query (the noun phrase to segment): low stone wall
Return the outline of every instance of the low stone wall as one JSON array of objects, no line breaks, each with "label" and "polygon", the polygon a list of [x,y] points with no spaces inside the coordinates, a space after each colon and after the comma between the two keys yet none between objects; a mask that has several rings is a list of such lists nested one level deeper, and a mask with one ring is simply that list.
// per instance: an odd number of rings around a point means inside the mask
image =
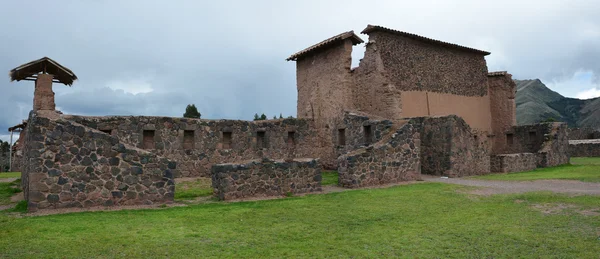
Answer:
[{"label": "low stone wall", "polygon": [[584,127],[580,128],[569,128],[568,131],[568,136],[569,140],[579,140],[596,139],[600,139],[600,131],[589,127]]},{"label": "low stone wall", "polygon": [[592,139],[588,140],[569,140],[569,153],[571,157],[600,157],[600,139]]},{"label": "low stone wall", "polygon": [[320,157],[314,146],[317,141],[312,121],[304,119],[287,119],[256,121],[192,119],[186,118],[137,116],[111,116],[99,117],[77,116],[64,116],[65,118],[95,129],[101,130],[116,137],[122,142],[153,153],[177,162],[179,174],[175,177],[209,177],[212,164],[226,163],[256,159],[267,157],[275,159],[281,159],[299,157]]},{"label": "low stone wall", "polygon": [[43,117],[32,112],[29,118],[24,150],[23,187],[29,211],[35,211],[39,209],[77,207],[110,206],[142,204],[169,203],[173,201],[174,193],[174,182],[173,178],[177,164],[148,152],[131,147],[119,142],[117,138],[64,119]]},{"label": "low stone wall", "polygon": [[489,173],[490,165],[490,156],[491,144],[488,139],[486,132],[479,132],[474,130],[461,118],[455,115],[450,116],[430,117],[421,117],[411,119],[420,125],[421,147],[421,161],[422,169],[421,173],[431,175],[442,175],[450,177],[460,177],[474,175],[480,175]]},{"label": "low stone wall", "polygon": [[493,155],[491,158],[491,172],[500,173],[517,172],[528,171],[533,170],[537,168],[538,159],[538,155],[533,153],[517,153],[515,154],[511,154]]},{"label": "low stone wall", "polygon": [[538,167],[544,168],[566,164],[570,163],[568,131],[568,127],[566,123],[543,123],[547,128],[547,132],[544,136],[544,140],[540,148],[537,152],[539,157],[538,162]]},{"label": "low stone wall", "polygon": [[404,181],[417,180],[421,178],[421,167],[419,154],[420,150],[420,135],[418,125],[409,122],[403,125],[396,125],[397,130],[392,130],[390,134],[378,142],[371,146],[353,151],[338,158],[339,185],[348,188],[355,188],[367,186],[373,186]]},{"label": "low stone wall", "polygon": [[[394,122],[379,117],[375,117],[364,114],[346,112],[341,120],[337,122],[331,133],[332,138],[331,141],[335,144],[337,156],[341,155],[359,148],[371,145],[379,141],[390,132]],[[340,129],[344,134],[344,141],[343,145],[340,145]]]},{"label": "low stone wall", "polygon": [[215,196],[220,200],[227,200],[254,197],[283,196],[289,194],[304,193],[321,191],[321,167],[317,159],[297,159],[290,161],[278,161],[266,159],[232,164],[219,164],[213,165],[211,169],[212,177],[212,185],[214,189]]}]

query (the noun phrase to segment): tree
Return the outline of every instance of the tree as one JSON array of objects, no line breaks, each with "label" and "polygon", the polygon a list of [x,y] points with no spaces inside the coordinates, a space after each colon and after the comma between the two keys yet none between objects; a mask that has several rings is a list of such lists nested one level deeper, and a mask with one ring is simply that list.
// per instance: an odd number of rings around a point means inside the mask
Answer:
[{"label": "tree", "polygon": [[3,152],[9,152],[10,148],[10,143],[8,142],[3,142],[1,139],[0,142],[0,153]]},{"label": "tree", "polygon": [[276,118],[277,120],[277,116],[273,116],[274,121]]},{"label": "tree", "polygon": [[186,108],[185,112],[183,115],[183,117],[188,118],[201,118],[201,114],[197,109],[195,105],[196,104],[188,104]]},{"label": "tree", "polygon": [[280,113],[279,119],[283,119],[282,113]]},{"label": "tree", "polygon": [[553,117],[548,117],[548,118],[542,121],[543,122],[557,122],[558,120]]},{"label": "tree", "polygon": [[266,120],[267,118],[267,117],[264,113],[260,116],[260,120]]},{"label": "tree", "polygon": [[260,118],[258,114],[256,112],[254,116],[254,121],[256,121],[260,120]]}]

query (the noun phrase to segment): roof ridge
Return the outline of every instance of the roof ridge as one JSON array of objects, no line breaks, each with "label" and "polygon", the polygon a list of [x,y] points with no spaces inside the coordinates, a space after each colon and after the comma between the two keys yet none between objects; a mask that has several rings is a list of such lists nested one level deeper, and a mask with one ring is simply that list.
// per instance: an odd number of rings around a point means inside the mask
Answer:
[{"label": "roof ridge", "polygon": [[331,45],[342,41],[348,39],[352,40],[353,45],[359,44],[364,42],[359,36],[355,34],[353,30],[347,31],[336,35],[326,39],[305,49],[295,53],[286,59],[286,61],[297,61],[298,59],[316,51],[321,50]]}]

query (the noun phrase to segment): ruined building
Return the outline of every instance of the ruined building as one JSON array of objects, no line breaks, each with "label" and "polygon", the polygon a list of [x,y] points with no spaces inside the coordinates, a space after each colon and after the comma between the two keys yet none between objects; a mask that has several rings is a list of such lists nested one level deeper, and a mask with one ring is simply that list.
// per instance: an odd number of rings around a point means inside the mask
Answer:
[{"label": "ruined building", "polygon": [[568,145],[566,124],[550,123],[518,127],[515,122],[515,87],[510,74],[503,72],[488,72],[485,57],[491,53],[370,24],[362,33],[368,35],[365,54],[357,68],[351,68],[351,47],[364,41],[352,31],[337,35],[290,56],[287,60],[296,61],[298,95],[297,118],[261,121],[213,120],[142,116],[113,116],[99,117],[64,115],[55,111],[52,82],[71,85],[76,78],[73,72],[47,57],[13,69],[10,76],[14,80],[34,80],[36,84],[33,110],[27,122],[22,147],[23,186],[30,210],[66,207],[81,207],[163,203],[173,201],[176,177],[211,177],[216,197],[226,200],[255,196],[320,191],[322,167],[339,170],[339,186],[352,188],[420,179],[422,174],[456,177],[496,172],[519,171],[568,163]]}]

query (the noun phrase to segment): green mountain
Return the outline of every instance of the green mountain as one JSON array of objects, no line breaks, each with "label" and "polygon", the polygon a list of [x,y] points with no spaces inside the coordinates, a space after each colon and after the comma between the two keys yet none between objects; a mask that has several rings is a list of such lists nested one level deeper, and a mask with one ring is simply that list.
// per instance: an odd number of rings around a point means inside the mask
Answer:
[{"label": "green mountain", "polygon": [[590,127],[600,129],[600,98],[596,98],[584,100],[565,97],[549,89],[538,79],[532,80],[514,80],[517,87],[517,92],[515,101],[517,108],[517,123],[520,125],[533,124],[550,119],[561,121],[568,123],[569,127]]}]

